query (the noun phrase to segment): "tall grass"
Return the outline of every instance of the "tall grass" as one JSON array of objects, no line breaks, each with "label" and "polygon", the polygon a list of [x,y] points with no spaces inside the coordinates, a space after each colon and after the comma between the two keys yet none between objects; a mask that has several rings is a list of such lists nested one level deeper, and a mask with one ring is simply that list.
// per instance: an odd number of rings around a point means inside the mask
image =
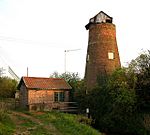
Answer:
[{"label": "tall grass", "polygon": [[10,118],[8,114],[8,112],[5,106],[5,104],[0,102],[0,135],[11,135],[12,134],[14,129],[14,125]]},{"label": "tall grass", "polygon": [[68,114],[66,114],[58,112],[50,112],[39,116],[39,118],[43,120],[48,123],[52,123],[62,134],[63,135],[100,135],[100,133],[96,130],[92,128],[88,125],[84,124],[86,123],[90,123],[89,122],[86,118],[82,116],[82,117],[80,116]]}]

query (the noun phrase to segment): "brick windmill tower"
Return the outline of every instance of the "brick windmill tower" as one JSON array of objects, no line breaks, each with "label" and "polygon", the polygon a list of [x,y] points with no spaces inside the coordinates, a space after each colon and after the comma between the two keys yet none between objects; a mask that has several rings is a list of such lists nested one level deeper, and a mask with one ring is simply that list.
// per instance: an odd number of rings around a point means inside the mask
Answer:
[{"label": "brick windmill tower", "polygon": [[85,26],[88,31],[89,29],[89,36],[87,53],[86,62],[85,79],[87,90],[89,90],[96,86],[97,82],[97,77],[105,74],[106,75],[110,74],[117,68],[121,67],[118,49],[116,39],[116,29],[114,24],[112,23],[113,19],[113,18],[109,16],[105,13],[102,11],[89,20],[89,23]]}]

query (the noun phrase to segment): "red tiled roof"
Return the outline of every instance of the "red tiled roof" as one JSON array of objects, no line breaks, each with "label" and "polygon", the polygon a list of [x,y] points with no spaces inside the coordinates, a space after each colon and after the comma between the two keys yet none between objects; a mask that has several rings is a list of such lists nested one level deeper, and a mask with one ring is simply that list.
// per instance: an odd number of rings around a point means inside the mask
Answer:
[{"label": "red tiled roof", "polygon": [[48,78],[32,77],[22,77],[21,81],[20,82],[21,84],[22,80],[25,84],[27,88],[34,89],[64,89],[68,90],[72,88],[71,87],[64,79],[60,78]]}]

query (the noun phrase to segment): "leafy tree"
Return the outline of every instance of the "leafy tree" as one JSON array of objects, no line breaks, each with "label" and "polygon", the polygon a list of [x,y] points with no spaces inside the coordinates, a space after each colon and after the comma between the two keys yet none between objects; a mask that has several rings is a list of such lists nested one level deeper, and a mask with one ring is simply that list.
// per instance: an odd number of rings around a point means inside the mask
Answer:
[{"label": "leafy tree", "polygon": [[14,97],[16,89],[17,89],[17,81],[14,80],[8,77],[0,77],[0,97],[6,98],[10,97],[8,98],[13,97]]},{"label": "leafy tree", "polygon": [[142,110],[145,109],[150,109],[150,101],[149,103],[150,99],[150,50],[146,51],[148,52],[144,52],[139,55],[134,61],[133,59],[129,65],[129,68],[128,69],[132,72],[133,72],[136,77],[135,89],[137,93],[140,106],[140,107]]},{"label": "leafy tree", "polygon": [[106,132],[116,132],[120,134],[130,134],[134,135],[134,134],[138,135],[145,134],[143,135],[148,135],[149,133],[148,129],[144,126],[143,121],[144,117],[142,113],[141,112],[140,113],[138,108],[139,104],[138,96],[135,89],[137,87],[138,79],[136,74],[131,69],[127,68],[122,68],[115,71],[114,71],[112,75],[104,77],[104,75],[103,74],[101,79],[99,75],[98,82],[99,86],[95,88],[89,93],[88,94],[88,99],[89,103],[90,113],[92,117],[95,121],[95,126],[100,130]]},{"label": "leafy tree", "polygon": [[88,104],[87,100],[88,102],[86,94],[86,89],[84,84],[84,80],[80,80],[79,82],[78,80],[78,84],[74,93],[75,100],[78,104],[78,109],[79,113],[85,114],[86,108],[88,107],[87,104]]},{"label": "leafy tree", "polygon": [[73,82],[80,81],[81,80],[78,74],[79,73],[72,73],[68,72],[60,74],[57,72],[55,72],[51,74],[50,77],[55,78],[63,78],[68,82]]}]

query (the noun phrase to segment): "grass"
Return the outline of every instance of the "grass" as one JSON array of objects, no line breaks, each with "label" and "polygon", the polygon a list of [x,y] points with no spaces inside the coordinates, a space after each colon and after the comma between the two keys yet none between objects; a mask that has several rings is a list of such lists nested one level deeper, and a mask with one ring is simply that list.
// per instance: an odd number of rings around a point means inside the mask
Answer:
[{"label": "grass", "polygon": [[17,110],[16,114],[17,114],[16,116],[14,111],[14,113],[10,112],[8,112],[4,109],[0,109],[0,135],[13,135],[13,133],[17,133],[15,132],[21,133],[25,132],[32,135],[77,135],[100,135],[100,133],[99,132],[88,125],[89,124],[91,123],[91,120],[87,119],[87,118],[80,115],[75,115],[62,113],[54,111],[50,112],[37,112],[32,113],[28,112],[18,112]]},{"label": "grass", "polygon": [[39,127],[35,130],[30,131],[31,134],[34,135],[53,135],[51,133],[47,131],[44,127],[40,126],[37,126]]},{"label": "grass", "polygon": [[6,111],[2,109],[0,109],[0,135],[10,135],[14,132],[15,126],[13,122],[11,120],[7,112],[8,111]]},{"label": "grass", "polygon": [[19,124],[21,125],[19,126],[28,127],[32,127],[36,125],[37,124],[28,118],[23,117],[19,116],[17,116],[18,120],[23,122]]},{"label": "grass", "polygon": [[[62,135],[100,135],[100,133],[96,130],[87,125],[86,125],[82,123],[80,123],[79,117],[79,116],[76,115],[66,114],[58,112],[52,112],[54,111],[47,113],[46,113],[38,116],[38,118],[45,122],[45,124],[51,123],[59,130]],[[82,117],[80,116],[80,118],[83,118],[84,119],[82,115]]]}]

